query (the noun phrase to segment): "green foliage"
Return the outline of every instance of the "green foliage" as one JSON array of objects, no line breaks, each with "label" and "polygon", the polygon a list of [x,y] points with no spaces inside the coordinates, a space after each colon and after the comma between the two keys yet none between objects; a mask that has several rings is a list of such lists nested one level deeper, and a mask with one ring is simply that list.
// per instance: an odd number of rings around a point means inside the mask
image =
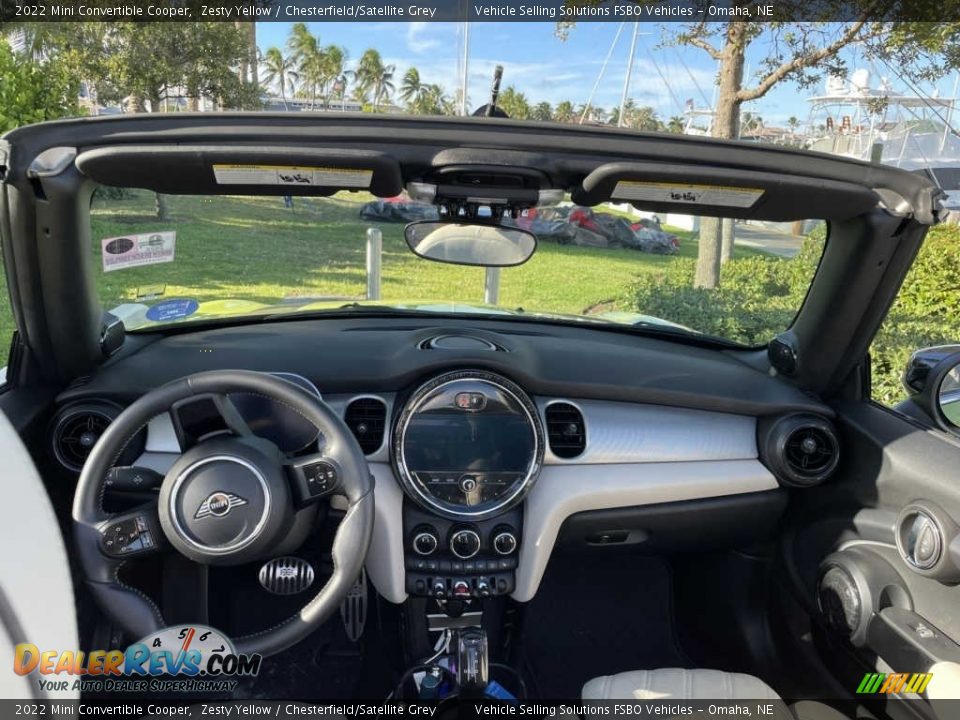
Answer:
[{"label": "green foliage", "polygon": [[805,242],[803,248],[796,258],[789,259],[755,256],[732,260],[723,266],[720,289],[714,290],[693,287],[696,260],[681,259],[657,272],[640,277],[630,291],[636,311],[675,322],[705,333],[724,337],[746,345],[761,345],[789,326],[803,300],[821,252],[822,240],[812,237]]},{"label": "green foliage", "polygon": [[184,98],[194,102],[201,97],[213,98],[226,108],[250,108],[260,104],[256,88],[238,76],[235,68],[248,59],[249,39],[244,29],[235,27],[232,23],[206,22],[105,23],[89,22],[51,23],[39,41],[45,54],[61,61],[87,82],[100,104],[120,103],[129,98],[133,111],[144,111],[148,102],[155,113],[168,101]]},{"label": "green foliage", "polygon": [[899,401],[905,396],[900,383],[900,376],[911,353],[918,348],[943,344],[951,344],[960,341],[960,227],[952,225],[934,228],[929,234],[871,348],[874,399],[889,404]]},{"label": "green foliage", "polygon": [[0,134],[22,125],[75,115],[79,113],[78,101],[79,81],[76,75],[66,64],[55,59],[36,60],[23,56],[15,56],[6,43],[0,40]]},{"label": "green foliage", "polygon": [[[807,239],[797,257],[790,259],[755,256],[732,260],[722,267],[720,289],[709,290],[692,287],[695,265],[694,259],[682,259],[640,277],[628,290],[623,306],[643,313],[670,320],[708,334],[721,336],[748,345],[762,345],[788,327],[802,304],[822,251],[823,231],[814,231]],[[941,226],[930,232],[871,348],[874,400],[891,405],[904,397],[899,379],[910,353],[921,347],[960,341],[960,231],[957,226]]]}]

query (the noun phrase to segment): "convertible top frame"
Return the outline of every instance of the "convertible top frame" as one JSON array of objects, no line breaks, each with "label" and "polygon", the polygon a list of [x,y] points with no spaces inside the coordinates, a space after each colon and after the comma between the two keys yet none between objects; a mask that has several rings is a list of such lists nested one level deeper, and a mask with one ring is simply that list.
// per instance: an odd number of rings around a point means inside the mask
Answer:
[{"label": "convertible top frame", "polygon": [[[311,157],[374,164],[373,193],[387,195],[443,166],[476,164],[536,169],[579,201],[594,204],[608,200],[617,182],[660,181],[761,188],[763,198],[750,207],[695,206],[696,214],[776,220],[822,218],[831,222],[831,237],[807,299],[792,328],[801,361],[795,378],[802,387],[817,392],[834,392],[862,359],[928,228],[938,220],[940,190],[924,177],[893,168],[787,148],[688,136],[638,133],[626,130],[512,121],[494,118],[432,118],[383,115],[230,113],[222,114],[135,115],[65,120],[15,129],[0,138],[0,226],[15,317],[30,358],[52,383],[65,383],[104,361],[99,347],[103,315],[94,291],[88,217],[90,197],[97,184],[119,184],[167,192],[249,194],[249,189],[217,185],[212,172],[202,172],[215,161],[305,164]],[[690,205],[643,200],[633,204],[656,212],[691,211]],[[36,159],[53,148],[65,148],[48,154],[68,158],[52,167]],[[744,360],[756,364],[765,360],[745,351]],[[316,187],[316,195],[328,194],[340,188]]]}]

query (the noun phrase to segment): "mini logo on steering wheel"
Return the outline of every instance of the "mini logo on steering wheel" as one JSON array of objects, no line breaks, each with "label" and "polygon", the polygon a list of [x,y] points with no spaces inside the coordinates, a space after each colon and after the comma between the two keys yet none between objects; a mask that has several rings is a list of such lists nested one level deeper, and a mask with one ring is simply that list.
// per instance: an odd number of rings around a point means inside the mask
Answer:
[{"label": "mini logo on steering wheel", "polygon": [[248,504],[248,501],[235,494],[218,491],[211,494],[199,507],[194,517],[195,519],[199,519],[210,516],[222,517],[226,515],[235,507]]}]

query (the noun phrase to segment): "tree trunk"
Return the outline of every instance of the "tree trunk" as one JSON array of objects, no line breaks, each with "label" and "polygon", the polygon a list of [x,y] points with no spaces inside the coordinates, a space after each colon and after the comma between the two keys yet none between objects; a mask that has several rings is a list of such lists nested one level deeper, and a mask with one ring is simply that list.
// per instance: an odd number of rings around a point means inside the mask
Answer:
[{"label": "tree trunk", "polygon": [[721,264],[725,263],[732,258],[735,236],[734,220],[727,218],[721,221]]},{"label": "tree trunk", "polygon": [[[169,209],[167,197],[160,193],[155,193],[155,212],[158,220],[165,221],[169,220]],[[158,93],[150,97],[151,108],[151,112],[159,112],[160,106],[160,98]]]},{"label": "tree trunk", "polygon": [[[250,62],[249,64],[250,53],[246,51],[238,66],[238,77],[241,83],[244,84],[249,82]],[[235,21],[234,27],[238,31],[246,31],[244,24],[240,21]]]},{"label": "tree trunk", "polygon": [[[724,46],[720,63],[718,97],[712,125],[712,137],[731,139],[738,138],[741,100],[737,97],[743,81],[746,43],[745,35],[746,25],[742,22],[729,22],[726,27]],[[715,218],[703,218],[700,225],[698,257],[694,286],[712,289],[718,287],[722,252],[721,222]]]},{"label": "tree trunk", "polygon": [[258,58],[256,27],[256,22],[248,22],[248,30],[250,77],[250,81],[256,90],[259,91]]}]

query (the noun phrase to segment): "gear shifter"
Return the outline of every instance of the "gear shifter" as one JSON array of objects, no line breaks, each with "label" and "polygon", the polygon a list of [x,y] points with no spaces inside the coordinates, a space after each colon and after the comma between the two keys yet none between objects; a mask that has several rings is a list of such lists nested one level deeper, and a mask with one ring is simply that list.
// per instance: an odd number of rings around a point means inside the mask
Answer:
[{"label": "gear shifter", "polygon": [[462,695],[482,695],[488,684],[488,649],[486,632],[481,629],[465,629],[458,632],[457,643],[457,656],[456,663],[458,684]]}]

